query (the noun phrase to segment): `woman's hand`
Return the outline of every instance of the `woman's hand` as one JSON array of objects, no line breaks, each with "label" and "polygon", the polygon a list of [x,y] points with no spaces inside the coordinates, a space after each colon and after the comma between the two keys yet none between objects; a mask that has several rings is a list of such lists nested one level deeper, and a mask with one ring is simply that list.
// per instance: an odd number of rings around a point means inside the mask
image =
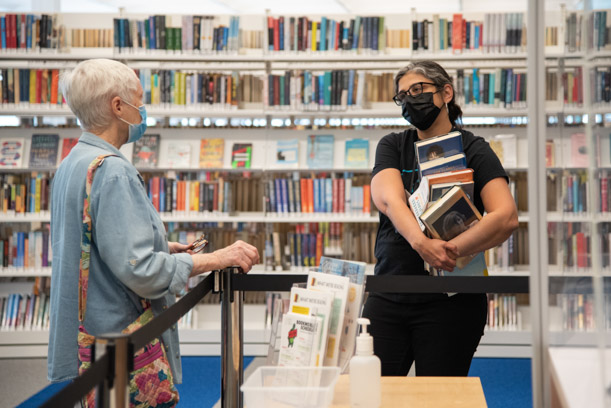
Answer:
[{"label": "woman's hand", "polygon": [[215,251],[211,255],[216,257],[218,264],[218,269],[234,266],[239,266],[245,274],[250,271],[253,265],[259,263],[259,256],[257,248],[243,241],[239,240],[229,246]]},{"label": "woman's hand", "polygon": [[189,247],[189,245],[176,242],[168,242],[168,243],[170,254],[181,253],[185,252],[187,253],[191,253],[191,251],[186,251]]},{"label": "woman's hand", "polygon": [[433,267],[439,269],[441,269],[452,272],[456,266],[456,259],[459,255],[457,246],[452,243],[437,239],[431,239],[423,236],[423,238],[414,244],[413,247],[419,254],[423,260]]}]

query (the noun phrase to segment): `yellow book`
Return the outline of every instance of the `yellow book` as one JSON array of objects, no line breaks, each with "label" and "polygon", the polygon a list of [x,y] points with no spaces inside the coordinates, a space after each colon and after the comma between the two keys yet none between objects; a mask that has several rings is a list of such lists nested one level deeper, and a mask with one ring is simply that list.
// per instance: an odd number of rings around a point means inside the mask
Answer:
[{"label": "yellow book", "polygon": [[317,22],[313,21],[312,24],[312,43],[311,41],[312,48],[311,46],[312,51],[316,51],[317,50],[316,46],[317,38]]},{"label": "yellow book", "polygon": [[42,178],[40,174],[39,173],[36,177],[35,198],[35,211],[36,213],[40,213],[41,209],[41,198],[42,182]]},{"label": "yellow book", "polygon": [[36,69],[31,69],[30,72],[30,79],[29,100],[30,104],[35,104],[36,102]]}]

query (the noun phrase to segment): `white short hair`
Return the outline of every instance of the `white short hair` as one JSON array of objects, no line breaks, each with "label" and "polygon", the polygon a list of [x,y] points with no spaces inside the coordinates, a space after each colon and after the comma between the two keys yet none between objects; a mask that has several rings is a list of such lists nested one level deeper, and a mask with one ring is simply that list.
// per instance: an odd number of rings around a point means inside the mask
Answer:
[{"label": "white short hair", "polygon": [[79,63],[73,70],[62,73],[59,84],[63,95],[69,107],[80,121],[82,129],[86,131],[104,131],[112,122],[111,99],[117,96],[130,103],[138,89],[139,81],[133,69],[119,62],[108,59],[91,59]]}]

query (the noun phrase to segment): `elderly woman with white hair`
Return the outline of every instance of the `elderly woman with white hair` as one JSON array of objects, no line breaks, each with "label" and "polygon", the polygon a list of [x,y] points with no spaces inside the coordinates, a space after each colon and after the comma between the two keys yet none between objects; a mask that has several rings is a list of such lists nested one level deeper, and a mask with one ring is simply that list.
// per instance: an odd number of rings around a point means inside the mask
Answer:
[{"label": "elderly woman with white hair", "polygon": [[[52,271],[50,333],[48,357],[48,378],[52,381],[68,380],[78,376],[77,337],[79,330],[79,281],[84,202],[88,169],[93,160],[102,155],[108,155],[95,173],[89,198],[91,225],[89,276],[83,326],[90,335],[122,331],[144,311],[140,299],[148,299],[153,313],[157,315],[174,303],[176,295],[185,287],[188,277],[207,271],[238,265],[247,273],[260,259],[256,248],[242,241],[208,254],[194,254],[187,245],[167,241],[165,229],[159,215],[150,203],[140,174],[119,150],[122,145],[138,140],[146,130],[146,110],[142,101],[143,90],[133,70],[122,63],[104,58],[80,62],[75,69],[63,75],[59,84],[70,108],[80,121],[83,132],[77,144],[60,165],[53,182],[51,205]],[[182,379],[177,330],[173,327],[161,336],[176,384]]]}]

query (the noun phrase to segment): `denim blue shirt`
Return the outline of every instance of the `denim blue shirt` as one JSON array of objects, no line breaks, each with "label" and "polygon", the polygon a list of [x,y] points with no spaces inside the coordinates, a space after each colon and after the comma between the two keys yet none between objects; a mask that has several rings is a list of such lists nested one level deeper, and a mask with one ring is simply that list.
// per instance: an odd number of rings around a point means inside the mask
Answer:
[{"label": "denim blue shirt", "polygon": [[[142,178],[134,166],[113,146],[95,135],[85,132],[59,167],[53,181],[51,203],[52,276],[50,304],[50,334],[48,354],[48,378],[52,381],[62,381],[78,376],[77,348],[78,318],[78,284],[83,204],[87,169],[92,160],[99,155],[111,153],[119,157],[108,157],[95,173],[90,199],[92,226],[91,254],[87,306],[84,324],[87,331],[93,335],[122,331],[141,314],[140,297],[150,299],[155,316],[175,302],[175,297],[185,286],[193,266],[191,255],[184,253],[170,255],[165,228],[157,212],[149,200]],[[178,333],[175,326],[162,335],[176,384],[182,381]]]}]

